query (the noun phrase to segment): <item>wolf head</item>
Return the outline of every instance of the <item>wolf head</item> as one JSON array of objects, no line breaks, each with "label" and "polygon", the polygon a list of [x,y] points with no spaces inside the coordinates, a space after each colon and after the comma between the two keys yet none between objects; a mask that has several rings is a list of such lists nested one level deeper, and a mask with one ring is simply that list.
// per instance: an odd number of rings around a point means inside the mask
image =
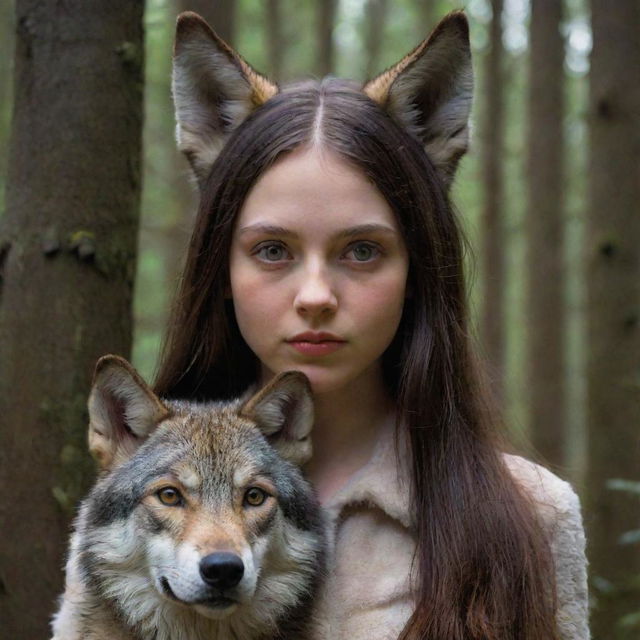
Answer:
[{"label": "wolf head", "polygon": [[[446,187],[450,184],[459,160],[469,147],[469,120],[473,90],[473,80],[468,24],[463,12],[454,12],[443,19],[430,36],[393,66],[364,85],[363,92],[380,105],[401,125],[420,140]],[[185,12],[178,17],[174,49],[173,92],[176,114],[178,147],[186,154],[201,189],[209,174],[213,163],[231,132],[236,128],[257,108],[280,91],[278,86],[256,71],[211,29],[201,17],[191,12]]]},{"label": "wolf head", "polygon": [[176,625],[175,635],[169,630],[166,637],[189,637],[188,628],[227,623],[229,637],[245,637],[241,630],[248,628],[264,632],[313,593],[323,552],[323,539],[318,504],[297,466],[309,459],[313,408],[307,377],[294,371],[281,374],[249,400],[202,404],[158,399],[126,361],[113,355],[99,360],[89,403],[89,445],[101,468],[101,477],[81,509],[76,543],[85,580],[135,628],[152,629],[168,622]]}]

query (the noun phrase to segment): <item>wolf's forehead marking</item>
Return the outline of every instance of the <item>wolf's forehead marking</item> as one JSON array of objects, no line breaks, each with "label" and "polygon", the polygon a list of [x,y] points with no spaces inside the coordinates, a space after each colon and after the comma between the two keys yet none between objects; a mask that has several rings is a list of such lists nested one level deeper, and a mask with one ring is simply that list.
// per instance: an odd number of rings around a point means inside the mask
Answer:
[{"label": "wolf's forehead marking", "polygon": [[179,482],[186,488],[193,491],[197,491],[201,486],[202,482],[202,478],[195,468],[187,463],[181,463],[174,468],[174,471]]},{"label": "wolf's forehead marking", "polygon": [[251,479],[255,475],[256,471],[255,467],[252,465],[237,468],[233,474],[233,483],[235,487],[244,487]]}]

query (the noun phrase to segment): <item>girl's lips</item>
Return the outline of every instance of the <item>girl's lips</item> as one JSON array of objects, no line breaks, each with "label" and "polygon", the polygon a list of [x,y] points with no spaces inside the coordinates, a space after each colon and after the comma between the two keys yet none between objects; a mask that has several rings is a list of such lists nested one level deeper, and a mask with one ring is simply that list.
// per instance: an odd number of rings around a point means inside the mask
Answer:
[{"label": "girl's lips", "polygon": [[320,356],[332,353],[338,350],[347,343],[343,341],[333,340],[325,340],[317,342],[313,342],[300,340],[293,340],[288,342],[293,348],[303,355],[314,356]]}]

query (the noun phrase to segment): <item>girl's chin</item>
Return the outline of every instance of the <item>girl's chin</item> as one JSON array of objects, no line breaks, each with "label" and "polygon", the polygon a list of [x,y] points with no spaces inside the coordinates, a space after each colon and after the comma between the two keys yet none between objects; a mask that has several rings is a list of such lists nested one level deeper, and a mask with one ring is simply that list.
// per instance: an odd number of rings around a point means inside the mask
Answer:
[{"label": "girl's chin", "polygon": [[337,371],[312,365],[291,363],[279,366],[272,369],[263,365],[261,384],[265,384],[277,374],[287,371],[299,371],[305,374],[309,380],[314,394],[325,393],[339,389],[345,384],[344,376],[337,375]]},{"label": "girl's chin", "polygon": [[[325,367],[306,363],[304,364],[293,364],[278,369],[277,373],[292,370],[300,371],[306,375],[310,382],[313,394],[316,395],[322,395],[342,391],[351,383],[360,376],[362,372],[340,370],[338,367]],[[265,371],[263,375],[263,382],[268,381],[274,374],[270,371]]]}]

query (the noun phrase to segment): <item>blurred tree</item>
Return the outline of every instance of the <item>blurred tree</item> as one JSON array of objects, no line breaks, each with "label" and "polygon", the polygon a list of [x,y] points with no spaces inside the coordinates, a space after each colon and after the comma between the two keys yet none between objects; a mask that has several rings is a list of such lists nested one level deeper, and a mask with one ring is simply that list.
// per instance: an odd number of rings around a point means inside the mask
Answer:
[{"label": "blurred tree", "polygon": [[232,45],[235,41],[236,33],[235,34],[237,5],[236,0],[179,0],[180,11],[193,11],[201,15],[209,23],[219,36]]},{"label": "blurred tree", "polygon": [[265,4],[265,15],[266,37],[269,73],[277,81],[281,80],[283,72],[283,55],[285,51],[285,43],[283,39],[282,24],[281,0],[268,0]]},{"label": "blurred tree", "polygon": [[625,630],[620,624],[622,617],[637,610],[640,599],[640,544],[619,545],[620,536],[638,526],[638,505],[632,494],[610,491],[606,486],[607,478],[640,481],[640,173],[640,80],[640,3],[636,0],[591,0],[593,39],[590,81],[590,131],[589,202],[587,224],[587,408],[589,464],[587,494],[588,536],[595,601],[593,631],[595,639],[638,638],[638,628]]},{"label": "blurred tree", "polygon": [[165,328],[170,300],[175,289],[192,224],[196,203],[195,188],[189,184],[189,169],[185,158],[177,150],[174,136],[175,128],[170,86],[171,76],[172,48],[175,20],[182,7],[177,3],[160,0],[148,0],[145,13],[146,51],[144,146],[144,168],[139,255],[134,305],[135,317],[134,364],[148,380],[152,377]]},{"label": "blurred tree", "polygon": [[333,34],[335,23],[338,0],[320,0],[316,3],[317,11],[317,46],[316,69],[317,74],[321,77],[333,72],[335,63],[334,59],[335,49]]},{"label": "blurred tree", "polygon": [[366,5],[365,16],[366,29],[365,34],[366,63],[365,70],[365,78],[369,79],[379,72],[379,57],[381,46],[383,42],[385,21],[386,22],[389,5],[388,0],[368,0]]},{"label": "blurred tree", "polygon": [[316,39],[315,18],[317,14],[317,4],[309,2],[295,2],[295,0],[266,0],[243,0],[238,9],[237,49],[252,66],[281,84],[311,73],[315,70],[316,50],[315,43]]},{"label": "blurred tree", "polygon": [[489,38],[489,49],[485,61],[485,97],[482,132],[482,156],[484,195],[482,218],[482,261],[483,293],[481,297],[481,336],[492,373],[494,395],[502,402],[503,398],[503,379],[505,367],[505,332],[504,309],[505,273],[504,195],[504,180],[502,164],[504,157],[504,104],[503,85],[505,80],[503,69],[504,48],[502,41],[502,24],[503,0],[491,0],[492,15]]},{"label": "blurred tree", "polygon": [[563,193],[565,187],[563,155],[564,149],[563,141],[564,43],[560,30],[562,18],[562,3],[557,0],[532,0],[531,5],[528,104],[527,179],[528,183],[526,227],[527,251],[527,354],[525,358],[527,369],[527,393],[531,438],[537,452],[549,463],[560,466],[565,462],[564,447],[566,436],[565,370],[565,302],[564,287],[565,283]]},{"label": "blurred tree", "polygon": [[62,584],[62,557],[76,503],[86,489],[93,467],[86,451],[86,402],[95,359],[109,351],[129,355],[132,330],[131,306],[139,210],[143,55],[142,2],[82,0],[18,0],[16,6],[15,94],[7,189],[7,209],[0,231],[0,486],[7,488],[0,499],[0,524],[3,540],[0,562],[0,615],[3,637],[38,640],[48,637],[49,620]]},{"label": "blurred tree", "polygon": [[436,0],[415,0],[418,9],[418,13],[420,20],[420,25],[421,29],[425,34],[430,32],[435,26],[437,20],[436,11]]},{"label": "blurred tree", "polygon": [[4,212],[5,179],[7,164],[7,150],[9,138],[12,70],[12,57],[14,40],[13,36],[14,28],[14,9],[13,2],[2,2],[0,6],[0,219]]}]

